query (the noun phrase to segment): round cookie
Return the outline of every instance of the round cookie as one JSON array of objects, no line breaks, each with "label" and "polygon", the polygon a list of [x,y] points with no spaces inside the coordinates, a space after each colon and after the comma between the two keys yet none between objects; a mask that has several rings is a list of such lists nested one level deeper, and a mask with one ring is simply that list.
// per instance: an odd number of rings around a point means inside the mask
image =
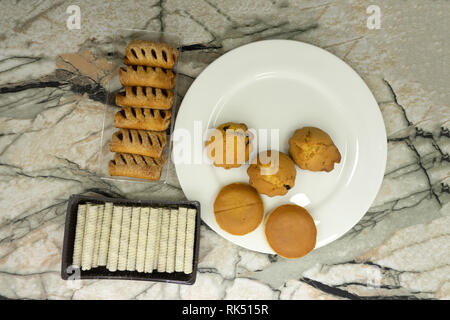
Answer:
[{"label": "round cookie", "polygon": [[249,156],[252,150],[252,144],[253,136],[248,130],[247,124],[228,122],[219,126],[209,138],[205,145],[208,151],[207,154],[212,159],[215,166],[227,169],[240,167],[241,165],[249,160]]},{"label": "round cookie", "polygon": [[266,153],[265,151],[258,154],[256,163],[250,165],[247,171],[249,178],[249,182],[259,193],[267,195],[271,197],[279,195],[284,195],[295,185],[296,171],[295,164],[289,156],[284,153],[273,150],[270,150]]},{"label": "round cookie", "polygon": [[262,200],[257,191],[250,185],[242,183],[232,183],[222,188],[215,199],[214,206],[214,212],[217,223],[225,231],[234,235],[244,235],[256,229],[262,222],[264,214],[264,208]]},{"label": "round cookie", "polygon": [[340,162],[341,156],[339,151],[328,134],[320,129],[312,127],[304,127],[304,128],[296,130],[294,134],[289,141],[290,148],[289,149],[289,154],[298,166],[303,169],[313,171],[324,171],[328,172],[334,169],[334,164]]},{"label": "round cookie", "polygon": [[280,256],[291,259],[303,257],[315,248],[316,242],[317,230],[313,219],[306,209],[297,205],[287,204],[274,209],[267,218],[265,224],[265,233],[266,239],[270,247]]}]

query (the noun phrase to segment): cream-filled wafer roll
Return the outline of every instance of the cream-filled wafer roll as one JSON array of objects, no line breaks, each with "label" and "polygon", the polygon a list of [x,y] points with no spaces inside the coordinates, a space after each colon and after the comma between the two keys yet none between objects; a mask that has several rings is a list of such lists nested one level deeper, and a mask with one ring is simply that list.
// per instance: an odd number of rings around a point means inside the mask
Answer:
[{"label": "cream-filled wafer roll", "polygon": [[149,220],[149,216],[150,208],[141,208],[140,213],[140,218],[139,229],[137,249],[136,262],[136,270],[139,272],[144,272],[145,264],[146,247],[147,243],[147,239]]},{"label": "cream-filled wafer roll", "polygon": [[157,227],[159,220],[159,213],[160,209],[154,208],[150,208],[149,226],[148,230],[147,243],[145,261],[145,267],[144,271],[148,273],[153,272],[155,258],[156,240]]},{"label": "cream-filled wafer roll", "polygon": [[78,206],[76,227],[74,243],[74,247],[72,263],[73,267],[81,267],[82,252],[83,246],[83,241],[85,230],[85,223],[86,217],[87,205],[83,204]]},{"label": "cream-filled wafer roll", "polygon": [[129,240],[130,231],[131,223],[131,219],[132,207],[124,207],[122,217],[122,221],[120,239],[119,254],[118,261],[118,265],[117,269],[120,271],[125,271],[127,267],[127,259]]},{"label": "cream-filled wafer roll", "polygon": [[82,270],[89,270],[92,268],[93,256],[94,252],[95,234],[97,218],[98,213],[98,209],[97,205],[92,204],[88,204],[87,208],[87,212],[85,226],[85,232],[83,240],[83,247],[81,265]]},{"label": "cream-filled wafer roll", "polygon": [[175,262],[176,246],[177,226],[178,210],[176,209],[171,209],[170,213],[169,228],[168,240],[167,251],[167,257],[166,272],[170,273],[174,272],[175,268]]},{"label": "cream-filled wafer roll", "polygon": [[177,231],[176,234],[176,248],[175,271],[178,272],[184,272],[184,264],[185,244],[186,234],[187,212],[187,208],[180,207],[178,211]]},{"label": "cream-filled wafer roll", "polygon": [[104,205],[99,205],[97,206],[98,210],[98,213],[97,218],[95,235],[94,250],[92,267],[98,267],[99,250],[100,242],[100,238],[101,234],[103,217],[104,213]]},{"label": "cream-filled wafer roll", "polygon": [[196,209],[188,209],[187,214],[186,237],[185,251],[184,268],[184,273],[188,274],[192,273],[193,269],[193,257],[194,247],[195,231],[196,213]]},{"label": "cream-filled wafer roll", "polygon": [[98,263],[99,266],[106,266],[107,262],[108,251],[110,236],[112,216],[113,211],[113,207],[112,203],[107,202],[104,206],[103,219],[102,221],[101,232],[99,248]]},{"label": "cream-filled wafer roll", "polygon": [[160,208],[158,210],[158,220],[156,232],[155,252],[154,265],[153,269],[157,269],[158,268],[159,252],[160,241],[161,233],[161,228],[163,213],[162,215],[162,210],[164,209]]},{"label": "cream-filled wafer roll", "polygon": [[120,242],[120,237],[122,220],[123,208],[122,206],[113,206],[113,213],[112,217],[110,237],[108,255],[107,264],[106,266],[108,270],[113,272],[117,271]]},{"label": "cream-filled wafer roll", "polygon": [[127,261],[127,271],[136,271],[136,263],[137,247],[139,231],[140,211],[141,207],[133,207],[131,217],[131,222],[129,242],[128,248]]},{"label": "cream-filled wafer roll", "polygon": [[162,215],[161,230],[159,244],[158,264],[157,271],[160,272],[165,272],[166,270],[167,258],[167,250],[168,240],[169,228],[170,214],[170,210],[164,208],[162,211]]}]

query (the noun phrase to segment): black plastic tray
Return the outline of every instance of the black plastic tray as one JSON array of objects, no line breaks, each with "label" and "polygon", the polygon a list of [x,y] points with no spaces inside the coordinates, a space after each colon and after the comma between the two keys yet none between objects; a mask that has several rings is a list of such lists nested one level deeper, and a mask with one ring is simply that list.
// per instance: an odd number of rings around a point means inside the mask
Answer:
[{"label": "black plastic tray", "polygon": [[[165,201],[143,200],[134,200],[119,198],[111,198],[100,196],[89,196],[76,194],[69,197],[65,226],[64,239],[62,255],[61,274],[62,279],[66,280],[83,279],[106,279],[129,280],[135,280],[165,282],[192,285],[196,279],[200,235],[200,203],[197,201]],[[148,273],[133,271],[120,271],[112,272],[103,266],[84,271],[80,269],[74,270],[70,267],[72,263],[77,215],[78,205],[83,204],[88,202],[102,204],[106,202],[110,202],[116,205],[133,206],[146,206],[172,208],[184,207],[196,209],[196,217],[193,264],[193,271],[190,275],[182,272],[176,272],[170,273],[153,271],[152,273]]]}]

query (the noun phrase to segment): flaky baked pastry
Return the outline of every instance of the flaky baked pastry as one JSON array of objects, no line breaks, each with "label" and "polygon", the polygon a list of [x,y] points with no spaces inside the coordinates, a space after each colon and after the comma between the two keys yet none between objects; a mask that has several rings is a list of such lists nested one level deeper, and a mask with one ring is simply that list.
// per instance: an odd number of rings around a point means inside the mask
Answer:
[{"label": "flaky baked pastry", "polygon": [[121,67],[119,70],[119,80],[123,86],[147,86],[151,87],[167,89],[171,89],[175,86],[176,78],[175,73],[170,70],[157,67],[153,67],[130,65],[125,68]]},{"label": "flaky baked pastry", "polygon": [[169,111],[159,110],[155,109],[141,108],[124,107],[119,111],[115,114],[114,125],[117,128],[135,129],[144,130],[162,131],[166,130],[169,126],[171,122],[172,113]]},{"label": "flaky baked pastry", "polygon": [[140,130],[126,129],[122,129],[114,133],[111,139],[110,146],[110,150],[113,152],[127,153],[138,154],[155,158],[160,158],[166,143],[166,132]]},{"label": "flaky baked pastry", "polygon": [[172,69],[178,58],[178,53],[177,49],[165,43],[160,43],[144,40],[134,40],[129,43],[125,50],[125,57],[122,62],[127,65],[138,65],[159,67],[163,68]]},{"label": "flaky baked pastry", "polygon": [[174,96],[173,92],[171,90],[148,87],[134,86],[132,87],[126,87],[124,91],[116,94],[116,105],[124,107],[126,106],[133,107],[151,108],[154,109],[167,110],[171,108],[173,102]]},{"label": "flaky baked pastry", "polygon": [[109,174],[112,176],[126,176],[130,177],[146,179],[151,180],[159,180],[161,175],[162,168],[165,160],[164,157],[157,159],[151,157],[140,155],[134,154],[120,153],[116,153],[113,160],[110,160],[108,166]]}]

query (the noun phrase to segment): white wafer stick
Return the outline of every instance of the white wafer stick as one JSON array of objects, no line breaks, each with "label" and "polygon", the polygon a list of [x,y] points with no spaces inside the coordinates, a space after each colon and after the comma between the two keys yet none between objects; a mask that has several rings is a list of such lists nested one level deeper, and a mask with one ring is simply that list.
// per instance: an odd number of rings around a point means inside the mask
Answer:
[{"label": "white wafer stick", "polygon": [[123,207],[119,206],[113,206],[113,213],[111,227],[108,255],[107,264],[107,269],[113,272],[117,270],[118,264],[119,249],[120,243],[120,238],[122,219]]},{"label": "white wafer stick", "polygon": [[168,236],[169,230],[170,210],[168,209],[163,209],[162,212],[162,218],[160,238],[159,243],[158,266],[157,271],[160,272],[166,272],[167,254]]},{"label": "white wafer stick", "polygon": [[176,249],[175,272],[184,272],[184,262],[185,244],[186,234],[187,212],[187,208],[179,208],[177,225],[176,240]]},{"label": "white wafer stick", "polygon": [[169,228],[168,240],[167,249],[167,257],[166,272],[170,273],[174,272],[175,266],[176,243],[177,229],[178,210],[176,209],[171,209],[170,213]]},{"label": "white wafer stick", "polygon": [[83,246],[83,241],[85,230],[85,226],[87,206],[84,204],[78,205],[77,216],[76,228],[75,232],[74,247],[72,265],[75,267],[81,267],[82,252]]},{"label": "white wafer stick", "polygon": [[82,257],[81,264],[82,270],[90,270],[92,267],[93,257],[94,251],[95,233],[98,211],[98,207],[92,204],[88,204],[87,209],[87,213],[84,238],[83,239],[83,244]]},{"label": "white wafer stick", "polygon": [[105,203],[105,205],[101,230],[100,243],[99,247],[98,266],[106,266],[107,262],[109,242],[110,238],[111,225],[113,209],[112,203]]},{"label": "white wafer stick", "polygon": [[136,271],[136,263],[137,247],[139,231],[140,209],[140,207],[134,207],[132,210],[131,221],[131,225],[129,241],[127,259],[127,271]]},{"label": "white wafer stick", "polygon": [[159,223],[159,209],[155,208],[150,208],[149,226],[148,231],[146,251],[145,262],[145,272],[149,273],[153,272],[155,256],[155,252],[157,235],[156,236],[158,221]]},{"label": "white wafer stick", "polygon": [[98,212],[96,226],[95,235],[94,250],[92,267],[98,267],[99,250],[100,244],[100,238],[101,234],[103,217],[104,213],[104,205],[98,205],[97,208]]},{"label": "white wafer stick", "polygon": [[149,208],[141,208],[140,213],[140,218],[139,229],[137,249],[136,264],[136,270],[139,272],[143,272],[145,267],[145,257],[146,251],[147,239],[149,220]]},{"label": "white wafer stick", "polygon": [[187,216],[186,237],[185,250],[184,269],[184,273],[188,274],[192,273],[193,269],[193,257],[195,232],[196,210],[194,209],[188,209]]},{"label": "white wafer stick", "polygon": [[158,220],[156,232],[155,252],[154,262],[154,266],[153,269],[157,269],[158,268],[159,252],[160,241],[161,233],[162,215],[163,217],[162,208],[159,208],[158,211]]},{"label": "white wafer stick", "polygon": [[127,266],[127,257],[129,241],[130,230],[131,222],[131,217],[132,207],[126,207],[123,209],[120,239],[119,253],[117,270],[121,271],[125,271]]}]

